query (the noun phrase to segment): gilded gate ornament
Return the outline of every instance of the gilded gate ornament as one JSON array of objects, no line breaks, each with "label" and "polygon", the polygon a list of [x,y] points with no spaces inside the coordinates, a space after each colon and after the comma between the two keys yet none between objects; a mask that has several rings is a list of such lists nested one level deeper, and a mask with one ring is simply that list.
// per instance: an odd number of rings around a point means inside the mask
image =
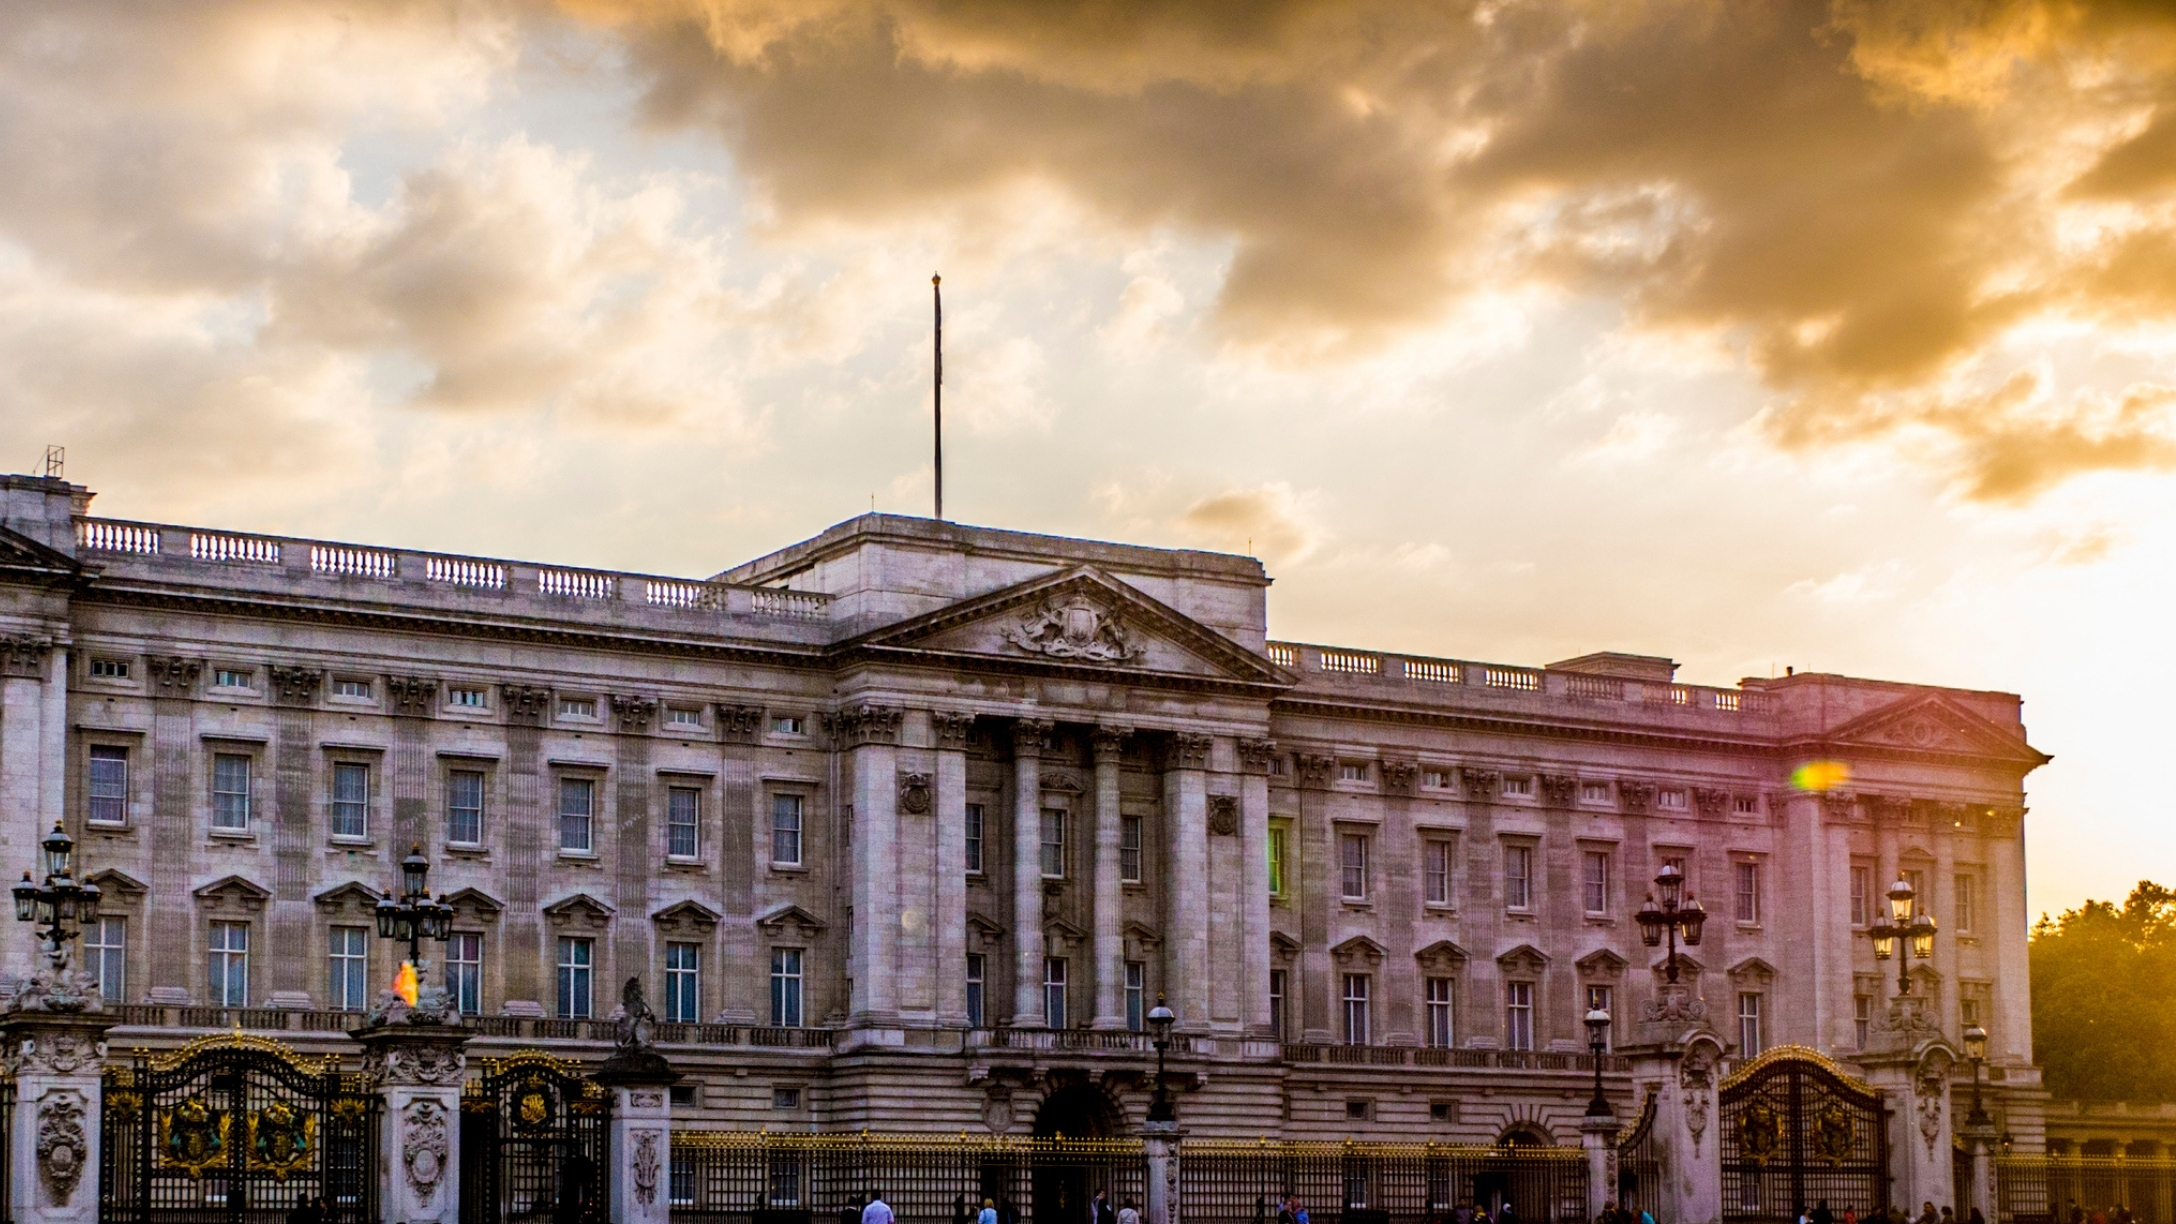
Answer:
[{"label": "gilded gate ornament", "polygon": [[536,1129],[549,1123],[553,1114],[553,1103],[550,1087],[541,1076],[531,1075],[517,1095],[515,1105],[515,1124],[522,1129]]},{"label": "gilded gate ornament", "polygon": [[249,1117],[249,1168],[264,1171],[283,1181],[314,1163],[317,1146],[318,1118],[313,1114],[302,1114],[284,1102],[274,1102]]},{"label": "gilded gate ornament", "polygon": [[192,1178],[201,1178],[205,1171],[226,1163],[231,1117],[227,1112],[211,1110],[200,1097],[192,1097],[159,1114],[159,1152],[162,1165],[180,1170]]},{"label": "gilded gate ornament", "polygon": [[1756,1163],[1764,1163],[1776,1157],[1781,1150],[1783,1138],[1783,1120],[1771,1104],[1764,1101],[1755,1101],[1746,1108],[1739,1121],[1738,1143],[1741,1156]]},{"label": "gilded gate ornament", "polygon": [[1832,1102],[1821,1109],[1816,1116],[1811,1129],[1816,1155],[1832,1165],[1838,1164],[1850,1156],[1856,1139],[1856,1127],[1849,1111],[1839,1104]]}]

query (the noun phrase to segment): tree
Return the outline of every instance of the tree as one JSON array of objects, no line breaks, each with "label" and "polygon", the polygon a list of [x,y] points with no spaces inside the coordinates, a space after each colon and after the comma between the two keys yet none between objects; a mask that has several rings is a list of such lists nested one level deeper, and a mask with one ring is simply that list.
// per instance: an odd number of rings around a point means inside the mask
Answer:
[{"label": "tree", "polygon": [[2167,1101],[2176,1095],[2176,963],[2176,891],[2142,880],[2122,905],[2091,900],[2051,921],[2044,914],[2032,931],[2029,947],[2035,1061],[2041,1066],[2048,1091],[2056,1098],[2092,1101]]}]

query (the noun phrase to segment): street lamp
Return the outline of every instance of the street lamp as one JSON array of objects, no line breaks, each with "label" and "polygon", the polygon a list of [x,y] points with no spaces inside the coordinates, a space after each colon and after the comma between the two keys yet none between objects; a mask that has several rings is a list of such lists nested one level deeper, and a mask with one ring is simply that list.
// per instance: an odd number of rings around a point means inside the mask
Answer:
[{"label": "street lamp", "polygon": [[445,942],[450,936],[452,907],[430,900],[427,888],[429,866],[417,843],[401,863],[402,891],[399,903],[389,896],[381,899],[375,907],[379,934],[384,939],[408,942],[410,965],[420,965],[420,942],[427,938]]},{"label": "street lamp", "polygon": [[46,945],[46,954],[56,971],[65,970],[69,962],[67,943],[79,934],[75,928],[80,919],[95,916],[101,893],[94,883],[77,884],[72,873],[73,841],[57,821],[52,832],[41,841],[41,864],[45,872],[42,886],[33,882],[32,872],[26,870],[20,883],[13,888],[17,920],[36,924]]},{"label": "street lamp", "polygon": [[1602,1092],[1602,1057],[1606,1047],[1606,1040],[1611,1020],[1610,1012],[1598,1007],[1587,1012],[1583,1021],[1589,1033],[1589,1045],[1594,1070],[1594,1092],[1584,1114],[1589,1119],[1613,1117],[1613,1111]]},{"label": "street lamp", "polygon": [[1673,984],[1678,981],[1677,944],[1681,932],[1686,948],[1699,946],[1706,914],[1703,905],[1687,895],[1680,904],[1684,875],[1674,863],[1666,863],[1653,880],[1661,894],[1660,905],[1651,891],[1635,916],[1640,925],[1643,944],[1651,948],[1661,945],[1667,936],[1669,949],[1666,965],[1666,980]]},{"label": "street lamp", "polygon": [[1146,1017],[1157,1056],[1157,1071],[1154,1091],[1146,1119],[1150,1123],[1175,1123],[1177,1119],[1165,1082],[1165,1059],[1176,1014],[1165,1005],[1164,996],[1159,992],[1157,1005],[1149,1011]]},{"label": "street lamp", "polygon": [[1889,918],[1869,929],[1878,960],[1898,959],[1898,995],[1910,995],[1909,960],[1924,960],[1932,957],[1936,930],[1935,919],[1918,908],[1915,891],[1906,878],[1900,875],[1887,891]]},{"label": "street lamp", "polygon": [[1980,1077],[1980,1068],[1985,1058],[1988,1036],[1985,1029],[1976,1023],[1965,1027],[1962,1035],[1965,1052],[1972,1069],[1972,1102],[1966,1125],[1973,1130],[1992,1127],[1992,1120],[1984,1110]]}]

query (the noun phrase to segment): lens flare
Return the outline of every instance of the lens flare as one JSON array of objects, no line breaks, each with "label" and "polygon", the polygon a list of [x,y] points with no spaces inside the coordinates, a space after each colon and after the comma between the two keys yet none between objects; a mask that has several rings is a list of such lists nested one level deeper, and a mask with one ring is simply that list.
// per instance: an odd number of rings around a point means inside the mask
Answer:
[{"label": "lens flare", "polygon": [[416,1006],[419,994],[419,984],[417,972],[413,963],[403,960],[392,984],[392,992],[410,1007]]},{"label": "lens flare", "polygon": [[1848,765],[1837,761],[1817,760],[1807,762],[1795,769],[1790,776],[1791,785],[1801,791],[1820,793],[1840,788],[1849,782],[1850,772]]}]

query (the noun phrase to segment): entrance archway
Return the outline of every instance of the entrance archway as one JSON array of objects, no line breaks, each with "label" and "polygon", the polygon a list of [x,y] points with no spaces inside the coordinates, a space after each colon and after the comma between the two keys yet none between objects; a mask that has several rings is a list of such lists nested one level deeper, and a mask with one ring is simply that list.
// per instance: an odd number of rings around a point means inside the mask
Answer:
[{"label": "entrance archway", "polygon": [[1035,1138],[1049,1142],[1036,1156],[1032,1176],[1033,1214],[1034,1224],[1092,1224],[1092,1198],[1099,1189],[1110,1196],[1115,1211],[1120,1198],[1107,1155],[1075,1146],[1119,1137],[1121,1114],[1109,1097],[1092,1085],[1077,1083],[1054,1088],[1039,1106],[1034,1127]]},{"label": "entrance archway", "polygon": [[1100,1139],[1116,1137],[1119,1128],[1117,1108],[1105,1094],[1091,1085],[1075,1084],[1056,1088],[1044,1098],[1037,1112],[1034,1133],[1038,1139]]}]

